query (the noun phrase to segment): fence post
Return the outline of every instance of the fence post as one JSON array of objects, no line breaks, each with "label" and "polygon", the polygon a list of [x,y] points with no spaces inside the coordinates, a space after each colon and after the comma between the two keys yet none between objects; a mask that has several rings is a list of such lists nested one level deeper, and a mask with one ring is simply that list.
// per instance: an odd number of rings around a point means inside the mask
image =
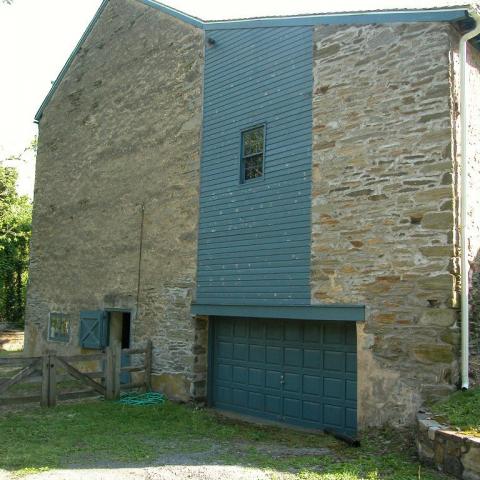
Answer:
[{"label": "fence post", "polygon": [[57,392],[56,369],[56,357],[53,353],[48,356],[49,371],[48,406],[52,407],[56,406],[57,398]]},{"label": "fence post", "polygon": [[145,376],[144,381],[146,393],[147,392],[151,391],[151,382],[152,360],[152,342],[151,340],[147,340],[147,342],[145,352],[145,361],[144,365],[145,369]]},{"label": "fence post", "polygon": [[113,347],[113,356],[114,374],[112,375],[113,381],[113,398],[117,400],[120,396],[120,385],[121,363],[121,349],[120,345],[116,344]]},{"label": "fence post", "polygon": [[114,357],[112,347],[108,346],[105,351],[106,356],[105,367],[105,373],[104,371],[105,379],[105,399],[110,400],[114,399]]},{"label": "fence post", "polygon": [[41,407],[49,407],[49,388],[50,368],[49,357],[48,353],[44,353],[42,357],[42,373],[41,396]]}]

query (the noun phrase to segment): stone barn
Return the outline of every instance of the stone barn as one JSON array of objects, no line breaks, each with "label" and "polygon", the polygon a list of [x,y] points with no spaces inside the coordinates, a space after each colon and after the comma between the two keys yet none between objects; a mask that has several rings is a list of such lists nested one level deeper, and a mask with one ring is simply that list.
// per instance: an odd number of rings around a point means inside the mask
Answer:
[{"label": "stone barn", "polygon": [[479,271],[480,227],[480,63],[477,10],[466,5],[448,8],[321,14],[206,22],[151,0],[104,0],[38,112],[39,139],[27,308],[26,349],[33,354],[50,348],[65,353],[88,352],[116,342],[124,347],[154,341],[153,386],[177,401],[201,401],[220,410],[317,429],[329,428],[351,435],[368,426],[409,424],[423,402],[445,395],[468,381],[468,321],[468,271]]}]

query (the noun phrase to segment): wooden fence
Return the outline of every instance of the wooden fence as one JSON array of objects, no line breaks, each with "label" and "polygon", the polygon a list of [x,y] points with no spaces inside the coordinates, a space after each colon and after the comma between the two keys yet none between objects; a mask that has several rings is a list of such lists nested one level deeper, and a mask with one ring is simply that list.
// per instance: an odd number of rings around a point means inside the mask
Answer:
[{"label": "wooden fence", "polygon": [[[117,347],[108,347],[100,353],[63,356],[50,351],[39,357],[28,357],[16,356],[0,358],[0,406],[24,403],[38,402],[43,406],[50,407],[56,405],[58,400],[67,400],[92,396],[102,396],[106,399],[112,400],[119,398],[121,390],[139,388],[149,392],[151,387],[152,344],[149,340],[144,348],[121,349]],[[121,358],[126,355],[131,356],[143,355],[143,360],[134,361],[132,366],[121,366]],[[121,384],[120,379],[122,372],[134,373],[134,380],[127,384]],[[65,386],[72,379],[83,386],[82,390],[64,390]],[[15,394],[4,396],[8,391],[19,390],[20,384],[24,387],[21,395]],[[8,376],[2,376],[2,367],[10,371],[21,368]],[[39,389],[33,394],[28,392],[29,388],[36,385]]]}]

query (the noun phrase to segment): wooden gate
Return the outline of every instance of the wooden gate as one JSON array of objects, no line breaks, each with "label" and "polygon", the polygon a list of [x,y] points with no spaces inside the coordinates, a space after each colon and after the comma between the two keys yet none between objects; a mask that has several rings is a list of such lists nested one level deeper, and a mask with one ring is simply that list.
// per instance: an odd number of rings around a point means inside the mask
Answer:
[{"label": "wooden gate", "polygon": [[[146,391],[150,390],[152,344],[149,340],[144,348],[121,349],[114,347],[107,347],[103,352],[92,354],[64,356],[50,352],[38,357],[0,357],[0,406],[4,405],[37,402],[46,407],[56,406],[58,400],[67,400],[92,396],[101,396],[109,400],[117,399],[120,395],[120,390],[139,388]],[[143,355],[143,361],[138,360],[131,366],[121,367],[121,355]],[[136,380],[126,385],[120,385],[120,376],[122,371],[135,372]],[[73,379],[85,388],[81,390],[65,390],[65,386]],[[7,391],[11,393],[15,386],[20,387],[20,383],[26,388],[22,389],[21,395],[13,394],[6,396]],[[2,376],[2,366],[7,372],[21,368],[8,376]],[[30,390],[35,386],[40,387],[33,395]]]}]

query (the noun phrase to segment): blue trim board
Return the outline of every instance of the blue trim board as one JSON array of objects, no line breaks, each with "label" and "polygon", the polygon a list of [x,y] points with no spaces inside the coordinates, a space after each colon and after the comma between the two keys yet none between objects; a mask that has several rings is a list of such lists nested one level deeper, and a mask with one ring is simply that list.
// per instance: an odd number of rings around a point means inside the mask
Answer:
[{"label": "blue trim board", "polygon": [[243,305],[229,305],[207,304],[191,303],[191,315],[223,316],[236,317],[263,318],[288,319],[307,320],[336,321],[365,321],[365,305],[345,305],[341,304],[319,305],[292,306],[258,305],[253,306]]},{"label": "blue trim board", "polygon": [[[205,21],[153,0],[137,0],[146,5],[159,10],[189,24],[207,31],[214,30],[290,26],[309,26],[319,24],[358,24],[404,22],[468,22],[472,20],[468,14],[469,5],[460,5],[455,7],[438,9],[406,10],[396,10],[390,11],[337,13],[249,19],[217,21]],[[103,0],[99,8],[66,62],[34,117],[34,122],[38,124],[44,111],[78,52],[95,25],[98,19],[110,0]],[[476,47],[480,49],[480,36],[471,41]]]},{"label": "blue trim board", "polygon": [[200,19],[163,4],[152,0],[139,0],[146,5],[150,6],[159,10],[176,18],[199,28],[203,28],[204,22]]},{"label": "blue trim board", "polygon": [[453,22],[460,21],[468,17],[468,10],[456,8],[454,9],[428,10],[419,10],[364,12],[321,14],[317,15],[262,18],[235,20],[217,21],[209,21],[204,23],[204,30],[211,30],[265,27],[310,26],[324,24],[324,25],[392,23],[425,22]]}]

